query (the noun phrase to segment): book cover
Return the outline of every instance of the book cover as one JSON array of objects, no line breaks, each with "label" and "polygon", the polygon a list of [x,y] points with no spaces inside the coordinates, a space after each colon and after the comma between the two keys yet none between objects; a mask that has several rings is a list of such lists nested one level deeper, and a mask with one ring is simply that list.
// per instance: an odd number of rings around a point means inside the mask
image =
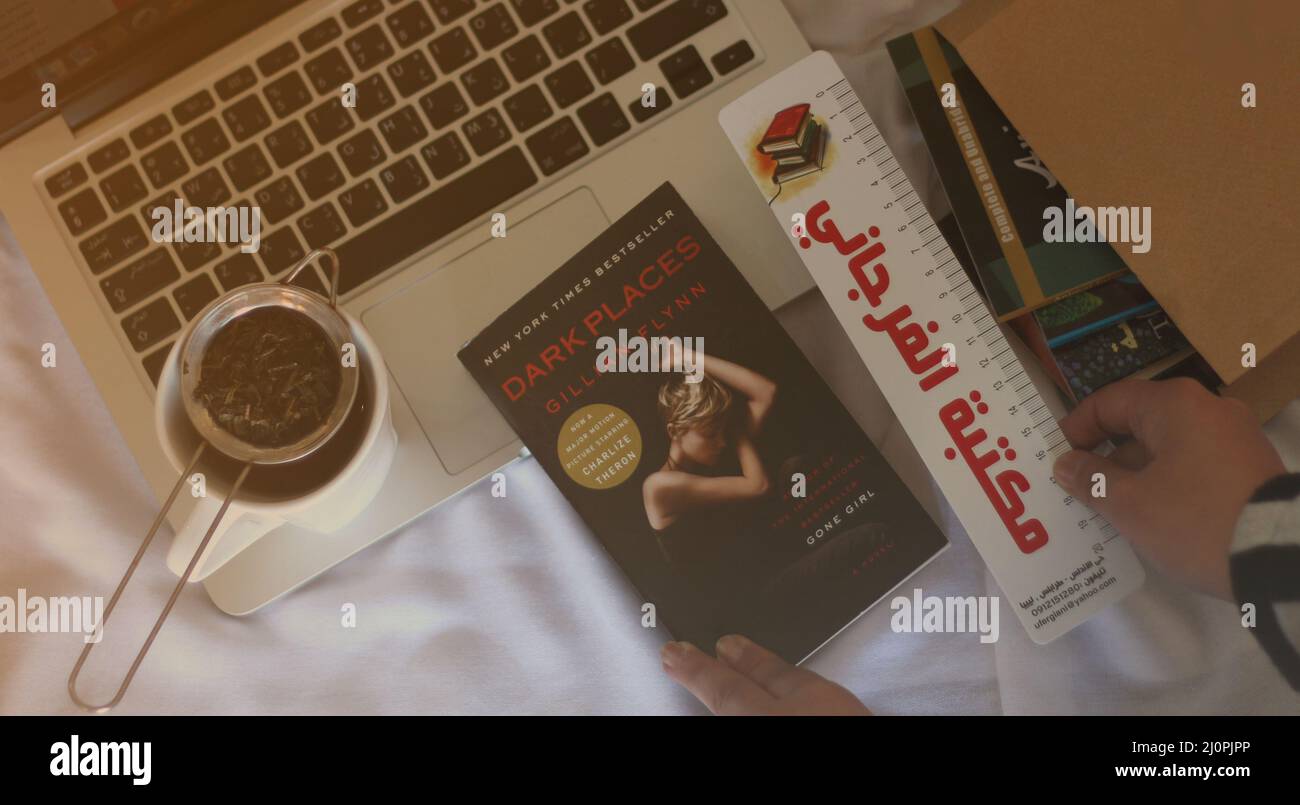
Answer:
[{"label": "book cover", "polygon": [[1136,276],[1130,272],[1097,286],[1077,293],[1034,311],[1032,315],[1041,327],[1050,347],[1057,348],[1097,331],[1133,318],[1141,314],[1153,313],[1160,308]]},{"label": "book cover", "polygon": [[1128,377],[1154,377],[1191,353],[1188,341],[1163,311],[1158,309],[1152,313],[1138,315],[1132,319],[1100,330],[1064,346],[1052,349],[1052,353],[1061,372],[1067,380],[1071,395],[1078,401],[1107,384]]},{"label": "book cover", "polygon": [[775,114],[759,145],[760,150],[769,155],[783,151],[798,148],[810,118],[810,105],[805,103],[789,107]]},{"label": "book cover", "polygon": [[[1063,208],[1069,194],[1005,116],[956,51],[930,27],[887,42],[887,48],[944,189],[960,225],[963,239],[975,262],[988,302],[1002,322],[1123,274],[1128,268],[1109,243],[1045,242],[1043,211],[1049,207]],[[941,86],[952,83],[957,103],[948,108],[942,102]]]},{"label": "book cover", "polygon": [[659,624],[708,651],[722,634],[743,633],[794,662],[804,658],[947,546],[945,538],[672,186],[665,183],[536,288],[510,290],[522,298],[460,351],[460,359],[655,612]]}]

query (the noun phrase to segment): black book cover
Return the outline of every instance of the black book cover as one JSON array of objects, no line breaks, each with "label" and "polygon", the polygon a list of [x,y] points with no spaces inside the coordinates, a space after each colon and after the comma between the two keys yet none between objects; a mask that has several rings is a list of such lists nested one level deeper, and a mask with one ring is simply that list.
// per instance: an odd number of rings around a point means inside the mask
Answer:
[{"label": "black book cover", "polygon": [[[458,356],[656,613],[659,625],[709,651],[723,634],[742,633],[795,662],[807,656],[945,547],[945,538],[672,186],[664,184],[533,290],[463,348]],[[662,357],[676,356],[678,371],[603,371],[597,361],[624,359],[628,367],[647,354],[637,339],[679,339]]]}]

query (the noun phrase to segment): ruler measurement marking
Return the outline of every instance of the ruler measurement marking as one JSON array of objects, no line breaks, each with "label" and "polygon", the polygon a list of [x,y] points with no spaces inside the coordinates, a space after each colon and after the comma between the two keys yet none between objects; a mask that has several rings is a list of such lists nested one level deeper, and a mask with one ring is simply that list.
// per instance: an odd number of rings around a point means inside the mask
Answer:
[{"label": "ruler measurement marking", "polygon": [[[993,394],[1006,394],[1018,401],[1012,416],[1027,415],[1032,423],[1032,430],[1045,454],[1053,454],[1070,446],[1032,380],[1017,358],[976,288],[941,235],[922,241],[920,248],[929,254],[936,270],[943,275],[965,320],[953,323],[958,332],[973,330],[1002,370],[1005,384]],[[911,185],[902,169],[847,79],[840,79],[827,90],[832,93],[851,124],[863,123],[859,126],[850,126],[853,143],[864,151],[876,168],[876,181],[883,179],[894,194],[894,203],[900,205],[898,211],[920,239],[936,224],[932,217],[919,231],[914,224],[929,214],[922,200]],[[1096,512],[1088,520],[1098,522],[1106,544],[1120,536],[1113,526]],[[965,305],[972,295],[976,298],[973,305]],[[972,311],[981,308],[980,312],[972,316]],[[939,248],[931,248],[938,241]]]}]

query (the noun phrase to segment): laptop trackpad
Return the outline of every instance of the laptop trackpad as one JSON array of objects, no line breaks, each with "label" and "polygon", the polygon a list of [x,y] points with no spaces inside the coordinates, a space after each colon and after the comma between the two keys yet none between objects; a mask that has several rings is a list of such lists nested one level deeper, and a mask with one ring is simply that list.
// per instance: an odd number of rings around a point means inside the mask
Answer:
[{"label": "laptop trackpad", "polygon": [[590,190],[583,186],[524,220],[507,220],[507,237],[490,238],[490,221],[483,220],[484,242],[410,287],[366,310],[360,318],[378,343],[399,388],[411,406],[425,434],[449,474],[457,474],[515,440],[515,435],[455,355],[461,346],[604,230],[610,224]]}]

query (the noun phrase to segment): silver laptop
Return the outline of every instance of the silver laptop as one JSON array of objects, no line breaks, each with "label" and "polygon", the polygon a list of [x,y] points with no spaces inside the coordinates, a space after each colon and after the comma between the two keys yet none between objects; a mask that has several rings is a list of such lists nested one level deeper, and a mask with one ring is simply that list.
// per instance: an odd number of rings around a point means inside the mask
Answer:
[{"label": "silver laptop", "polygon": [[[0,206],[145,474],[161,497],[176,480],[151,427],[154,382],[179,332],[213,297],[242,284],[278,278],[309,249],[329,244],[342,257],[341,300],[375,335],[389,366],[400,449],[384,490],[363,516],[326,536],[285,525],[257,542],[202,582],[216,605],[233,614],[252,612],[519,456],[521,445],[455,358],[458,347],[665,179],[674,183],[770,307],[777,307],[812,286],[716,123],[719,107],[809,51],[781,3],[771,0],[142,0],[119,12],[109,0],[0,0],[8,31],[0,97]],[[155,243],[150,212],[179,198],[194,206],[258,204],[263,218],[260,251],[245,255],[236,245]],[[495,214],[504,214],[507,237],[491,237]],[[312,269],[300,281],[321,290],[325,279]]]}]

